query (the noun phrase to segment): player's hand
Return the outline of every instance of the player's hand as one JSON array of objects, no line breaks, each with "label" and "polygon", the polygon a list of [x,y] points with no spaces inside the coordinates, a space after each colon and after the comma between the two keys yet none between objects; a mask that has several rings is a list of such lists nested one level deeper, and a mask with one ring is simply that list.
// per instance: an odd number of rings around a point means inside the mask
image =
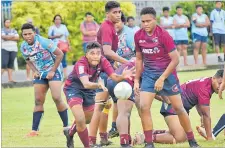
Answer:
[{"label": "player's hand", "polygon": [[134,86],[133,89],[136,96],[139,96],[140,94],[140,86],[139,82],[134,82]]},{"label": "player's hand", "polygon": [[36,78],[39,78],[40,77],[40,73],[37,71],[35,71],[33,75],[35,79]]},{"label": "player's hand", "polygon": [[157,81],[155,83],[154,89],[158,92],[162,90],[163,88],[164,82],[164,78],[160,77],[159,77]]},{"label": "player's hand", "polygon": [[103,91],[107,91],[109,90],[105,87],[104,80],[100,78],[98,80],[98,84],[100,89],[103,89]]},{"label": "player's hand", "polygon": [[123,70],[122,75],[123,79],[127,79],[127,78],[131,80],[132,80],[132,77],[135,76],[135,67],[132,67],[132,68],[128,70],[128,67],[127,67]]},{"label": "player's hand", "polygon": [[222,94],[222,93],[225,88],[225,83],[223,81],[222,84],[220,86],[218,93],[220,99],[223,99]]},{"label": "player's hand", "polygon": [[52,79],[54,77],[55,73],[54,71],[49,71],[46,77],[48,80]]}]

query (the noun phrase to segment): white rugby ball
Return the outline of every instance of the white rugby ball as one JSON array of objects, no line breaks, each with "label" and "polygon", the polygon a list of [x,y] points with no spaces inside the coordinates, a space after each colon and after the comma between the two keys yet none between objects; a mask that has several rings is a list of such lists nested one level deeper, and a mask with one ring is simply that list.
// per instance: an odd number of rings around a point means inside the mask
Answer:
[{"label": "white rugby ball", "polygon": [[120,82],[115,86],[114,91],[114,93],[117,98],[123,100],[127,100],[129,97],[130,99],[130,97],[132,93],[132,88],[130,84],[126,82]]}]

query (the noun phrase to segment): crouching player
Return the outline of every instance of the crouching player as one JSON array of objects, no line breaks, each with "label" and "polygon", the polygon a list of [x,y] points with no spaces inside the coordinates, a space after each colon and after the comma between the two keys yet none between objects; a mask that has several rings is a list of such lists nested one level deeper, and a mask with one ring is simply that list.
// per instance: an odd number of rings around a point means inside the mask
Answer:
[{"label": "crouching player", "polygon": [[64,90],[65,96],[66,94],[67,101],[71,109],[74,116],[75,120],[71,128],[67,128],[63,131],[67,139],[67,147],[74,148],[73,139],[73,135],[77,132],[84,146],[85,147],[89,147],[88,132],[85,124],[89,124],[93,113],[95,101],[95,89],[102,89],[107,92],[107,88],[104,86],[104,82],[101,79],[96,82],[101,72],[105,72],[111,79],[118,82],[128,78],[132,79],[131,78],[134,74],[134,68],[128,70],[124,69],[122,74],[118,75],[114,72],[113,68],[107,59],[101,55],[101,45],[96,42],[90,42],[86,48],[86,55],[79,60],[75,65],[73,70],[67,79],[65,83]]},{"label": "crouching player", "polygon": [[[181,85],[181,89],[182,91],[181,96],[184,107],[187,112],[188,113],[195,106],[197,107],[199,112],[202,114],[203,118],[203,122],[204,126],[206,129],[207,140],[212,140],[211,122],[210,113],[210,100],[213,93],[218,93],[219,87],[222,82],[223,72],[223,70],[218,70],[214,76],[212,77],[208,77],[189,81]],[[178,143],[186,141],[187,139],[185,132],[180,123],[177,115],[175,111],[169,101],[164,101],[169,99],[164,96],[160,100],[164,100],[162,104],[161,110],[160,112],[164,117],[169,129],[169,131],[165,131],[162,133],[157,133],[156,131],[154,135],[153,133],[153,141],[157,143],[168,143],[166,144]],[[143,135],[142,136],[138,135],[136,135],[134,140],[134,144],[137,143],[141,144],[140,140],[142,139]],[[160,96],[156,96],[159,97],[160,99]],[[139,141],[136,140],[139,139]],[[164,103],[167,102],[169,103]]]}]

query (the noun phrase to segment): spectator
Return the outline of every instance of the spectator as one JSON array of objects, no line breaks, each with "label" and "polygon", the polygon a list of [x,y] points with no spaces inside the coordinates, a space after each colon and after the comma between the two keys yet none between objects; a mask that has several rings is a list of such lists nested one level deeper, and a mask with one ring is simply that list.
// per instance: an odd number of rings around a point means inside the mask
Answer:
[{"label": "spectator", "polygon": [[203,14],[203,9],[202,5],[196,5],[196,14],[195,12],[192,16],[192,34],[194,45],[194,56],[195,64],[198,64],[198,55],[200,47],[202,49],[201,54],[202,52],[202,56],[203,64],[206,65],[206,61],[207,47],[207,40],[208,32],[207,28],[210,24],[210,22],[208,16],[205,14]]},{"label": "spectator", "polygon": [[14,66],[14,61],[16,57],[18,49],[17,46],[17,41],[19,40],[19,36],[16,30],[11,28],[10,29],[10,25],[11,21],[8,19],[7,18],[4,22],[4,28],[2,28],[2,33],[1,38],[2,47],[1,51],[2,57],[2,65],[1,74],[3,74],[7,69],[8,73],[8,78],[9,82],[15,82],[12,77],[12,74]]},{"label": "spectator", "polygon": [[174,29],[175,37],[175,43],[176,43],[179,54],[180,54],[180,51],[183,55],[184,59],[184,66],[186,66],[188,65],[187,60],[187,53],[188,37],[188,32],[187,28],[190,27],[190,23],[187,17],[188,16],[182,15],[183,11],[181,6],[177,6],[176,9],[176,13],[178,14],[174,15],[174,21],[175,31]]},{"label": "spectator", "polygon": [[58,15],[55,15],[53,19],[54,25],[52,25],[49,29],[48,34],[48,38],[53,40],[63,52],[64,54],[62,61],[63,71],[64,75],[64,79],[68,78],[67,77],[67,63],[66,58],[67,52],[68,52],[70,47],[69,46],[70,42],[69,41],[69,37],[68,39],[69,33],[67,27],[63,24],[62,23],[62,19],[61,15],[57,14]]},{"label": "spectator", "polygon": [[[30,77],[31,70],[28,64],[26,64],[26,70],[27,80],[30,81],[31,80]],[[40,35],[40,31],[38,27],[35,27],[35,33],[39,35]],[[30,17],[28,20],[27,18],[27,23],[29,23],[29,24],[33,25],[33,21]],[[33,75],[32,73],[32,77],[33,79]]]},{"label": "spectator", "polygon": [[173,40],[175,39],[174,30],[173,17],[169,16],[169,7],[163,7],[163,15],[160,19],[160,24],[163,28],[167,30],[170,35],[173,39]]},{"label": "spectator", "polygon": [[135,34],[140,28],[140,27],[135,25],[135,20],[133,16],[128,16],[127,19],[127,23],[128,27],[132,29],[134,32]]},{"label": "spectator", "polygon": [[84,53],[86,53],[86,46],[88,42],[92,42],[97,40],[97,34],[99,27],[99,26],[94,20],[93,14],[91,12],[87,12],[86,14],[85,12],[85,20],[81,23],[80,28],[81,31],[83,36],[83,41],[82,45]]},{"label": "spectator", "polygon": [[222,2],[220,1],[216,1],[216,8],[212,11],[210,16],[210,20],[212,24],[211,32],[213,33],[214,40],[216,51],[218,58],[218,62],[223,62],[223,61],[219,54],[220,50],[220,46],[222,47],[224,54],[224,61],[225,59],[225,11],[221,9],[222,5]]}]

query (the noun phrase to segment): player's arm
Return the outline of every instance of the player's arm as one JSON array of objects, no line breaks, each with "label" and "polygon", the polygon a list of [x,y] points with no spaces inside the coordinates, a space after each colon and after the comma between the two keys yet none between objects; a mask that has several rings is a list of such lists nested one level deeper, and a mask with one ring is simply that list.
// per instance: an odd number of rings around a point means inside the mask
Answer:
[{"label": "player's arm", "polygon": [[211,123],[210,110],[210,106],[206,105],[208,106],[204,105],[199,105],[199,107],[201,111],[203,118],[203,123],[206,131],[207,139],[208,140],[212,140],[212,136]]},{"label": "player's arm", "polygon": [[62,60],[63,56],[63,52],[58,48],[56,48],[56,50],[52,53],[56,56],[54,64],[51,70],[51,71],[55,72],[59,66]]},{"label": "player's arm", "polygon": [[200,105],[196,105],[196,109],[200,117],[201,125],[201,127],[204,127],[203,118],[202,111],[201,113]]},{"label": "player's arm", "polygon": [[222,83],[221,83],[218,94],[220,99],[223,99],[222,94],[222,92],[225,88],[225,69],[224,67],[224,71]]},{"label": "player's arm", "polygon": [[132,78],[135,74],[135,67],[129,69],[126,67],[123,71],[121,75],[116,74],[115,72],[108,76],[111,78],[111,79],[117,82],[120,82],[126,79],[128,79],[132,80]]},{"label": "player's arm", "polygon": [[101,88],[101,85],[98,83],[90,82],[89,80],[89,76],[87,75],[83,75],[85,76],[80,77],[81,82],[83,85],[85,89],[96,89]]}]

